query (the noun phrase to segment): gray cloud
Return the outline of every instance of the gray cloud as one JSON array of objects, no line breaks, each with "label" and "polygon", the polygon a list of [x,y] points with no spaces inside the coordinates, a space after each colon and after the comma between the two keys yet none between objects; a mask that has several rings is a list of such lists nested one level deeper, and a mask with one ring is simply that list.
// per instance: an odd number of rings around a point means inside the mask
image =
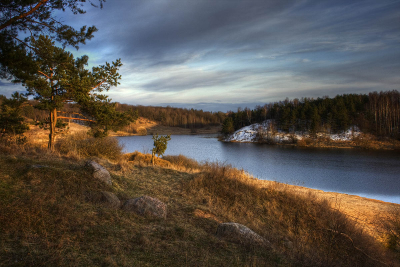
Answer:
[{"label": "gray cloud", "polygon": [[[288,0],[261,1],[257,0],[205,0],[193,1],[171,0],[116,0],[106,3],[103,10],[89,9],[87,13],[72,21],[70,15],[62,14],[65,18],[78,26],[82,24],[95,25],[100,29],[95,38],[81,49],[95,54],[95,62],[109,61],[121,57],[126,69],[141,76],[141,81],[134,84],[137,90],[152,92],[152,97],[157,98],[157,93],[176,92],[199,90],[199,94],[207,94],[209,87],[226,93],[227,86],[237,90],[249,90],[248,99],[243,94],[243,102],[254,103],[251,94],[260,88],[266,90],[262,100],[273,100],[277,98],[311,96],[350,92],[367,92],[373,88],[380,90],[399,89],[400,57],[400,26],[399,19],[400,1],[352,0],[307,0],[302,1]],[[192,99],[187,99],[187,103],[198,103]]]},{"label": "gray cloud", "polygon": [[26,91],[24,87],[19,84],[14,84],[6,80],[0,80],[0,95],[3,95],[7,97],[11,97],[11,95],[15,92],[25,93]]}]

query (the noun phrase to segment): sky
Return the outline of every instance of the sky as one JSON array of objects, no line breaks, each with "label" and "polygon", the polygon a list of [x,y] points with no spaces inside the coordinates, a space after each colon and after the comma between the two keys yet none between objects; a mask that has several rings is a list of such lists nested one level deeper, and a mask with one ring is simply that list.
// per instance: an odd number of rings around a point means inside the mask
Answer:
[{"label": "sky", "polygon": [[[56,15],[67,24],[79,28],[84,25],[94,25],[99,29],[94,38],[81,47],[78,51],[71,49],[75,56],[88,55],[91,66],[99,65],[121,58],[123,66],[120,70],[123,79],[118,87],[111,88],[108,94],[114,101],[136,105],[168,106],[201,109],[208,111],[228,111],[282,100],[286,98],[317,97],[351,93],[361,94],[376,91],[400,90],[400,0],[252,0],[108,0],[102,9],[86,6],[87,14],[75,15],[68,12],[61,12]],[[19,85],[12,86],[4,79],[0,84],[1,93],[9,96],[14,91],[24,89]]]}]

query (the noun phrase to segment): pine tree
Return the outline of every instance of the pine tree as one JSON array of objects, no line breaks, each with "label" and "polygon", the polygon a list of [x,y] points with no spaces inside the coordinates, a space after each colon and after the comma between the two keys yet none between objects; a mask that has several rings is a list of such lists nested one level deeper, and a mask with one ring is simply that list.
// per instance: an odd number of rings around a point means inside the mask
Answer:
[{"label": "pine tree", "polygon": [[223,123],[221,132],[226,135],[229,134],[233,133],[235,129],[234,127],[234,123],[232,118],[231,117],[227,117],[224,121]]},{"label": "pine tree", "polygon": [[154,167],[155,157],[155,155],[162,156],[165,152],[167,148],[168,141],[172,140],[171,139],[170,135],[162,136],[158,136],[158,134],[154,135],[153,135],[152,139],[154,140],[154,146],[152,150],[152,163]]},{"label": "pine tree", "polygon": [[[18,75],[21,70],[28,71],[33,63],[31,56],[34,52],[31,48],[31,37],[37,38],[40,34],[47,33],[52,39],[61,43],[64,47],[68,45],[78,48],[79,44],[83,44],[93,37],[93,33],[97,31],[95,26],[88,27],[84,26],[77,30],[65,24],[55,16],[55,11],[69,9],[75,14],[83,14],[86,12],[81,7],[87,0],[21,0],[17,1],[0,1],[0,78],[15,78],[19,81]],[[21,38],[19,33],[30,33],[30,37]],[[101,8],[105,0],[98,0]],[[88,1],[94,6],[94,1]]]},{"label": "pine tree", "polygon": [[26,87],[29,95],[32,95],[39,102],[35,107],[49,112],[50,120],[50,130],[48,147],[52,149],[55,142],[55,129],[58,118],[69,119],[71,118],[57,115],[57,111],[63,107],[65,103],[77,103],[86,118],[73,118],[76,120],[91,121],[96,136],[106,135],[109,129],[115,127],[123,126],[134,120],[132,114],[124,113],[115,111],[115,106],[107,96],[99,93],[109,90],[111,86],[117,86],[121,77],[117,71],[122,64],[120,58],[114,62],[99,66],[93,67],[91,71],[85,68],[88,63],[88,56],[83,56],[74,60],[72,53],[68,52],[61,48],[54,46],[54,42],[48,36],[39,36],[38,40],[31,40],[32,46],[35,51],[35,55],[32,55],[35,66],[19,77],[25,77],[22,81]]},{"label": "pine tree", "polygon": [[9,142],[12,138],[16,141],[21,140],[25,140],[21,135],[29,129],[28,125],[24,122],[24,118],[21,114],[23,105],[26,103],[27,99],[22,95],[18,93],[14,93],[11,99],[4,98],[1,103],[0,122],[0,137],[7,139]]}]

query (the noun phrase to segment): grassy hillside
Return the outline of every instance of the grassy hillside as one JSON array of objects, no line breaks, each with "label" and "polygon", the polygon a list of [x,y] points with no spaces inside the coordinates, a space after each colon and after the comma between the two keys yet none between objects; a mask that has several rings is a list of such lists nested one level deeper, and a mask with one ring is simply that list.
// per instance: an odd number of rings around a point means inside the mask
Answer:
[{"label": "grassy hillside", "polygon": [[[201,165],[183,157],[168,157],[157,160],[157,167],[150,166],[150,156],[137,153],[116,157],[113,162],[99,158],[95,159],[112,173],[113,185],[109,186],[91,178],[90,172],[85,165],[86,160],[81,158],[34,150],[10,155],[0,155],[0,266],[249,266],[399,266],[396,252],[391,252],[380,243],[364,233],[355,223],[336,210],[332,209],[326,201],[322,201],[311,195],[300,195],[273,185],[265,186],[241,171],[216,164]],[[149,218],[107,207],[87,196],[101,191],[109,191],[115,193],[121,201],[145,195],[157,198],[167,204],[168,214],[166,220]],[[271,242],[272,249],[254,246],[247,246],[229,242],[219,238],[214,234],[220,222],[236,222],[245,225]]]}]

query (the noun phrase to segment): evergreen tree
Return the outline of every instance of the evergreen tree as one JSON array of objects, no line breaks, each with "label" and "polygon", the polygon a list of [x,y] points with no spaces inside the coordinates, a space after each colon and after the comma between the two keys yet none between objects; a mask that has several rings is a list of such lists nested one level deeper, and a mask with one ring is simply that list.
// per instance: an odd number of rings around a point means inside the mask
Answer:
[{"label": "evergreen tree", "polygon": [[321,120],[321,118],[318,112],[318,109],[315,105],[312,112],[310,128],[310,132],[314,135],[318,132]]},{"label": "evergreen tree", "polygon": [[26,103],[27,99],[22,95],[18,93],[14,93],[11,99],[4,98],[2,99],[0,117],[0,137],[5,138],[9,140],[12,139],[16,139],[16,141],[21,140],[25,140],[20,136],[29,129],[28,124],[24,123],[24,119],[21,113],[23,105]]},{"label": "evergreen tree", "polygon": [[158,134],[154,135],[153,135],[152,139],[154,140],[154,146],[152,150],[152,163],[154,167],[155,157],[155,155],[162,156],[165,152],[167,148],[168,141],[172,140],[171,139],[170,135],[162,136],[158,136]]},{"label": "evergreen tree", "polygon": [[233,133],[235,131],[233,119],[231,117],[227,117],[224,121],[223,123],[222,130],[221,132],[226,135],[229,134]]},{"label": "evergreen tree", "polygon": [[131,114],[116,112],[115,107],[107,96],[100,94],[103,91],[108,91],[111,86],[117,86],[121,77],[117,71],[122,64],[120,58],[111,64],[109,63],[97,67],[93,67],[91,71],[85,68],[88,63],[88,56],[83,56],[80,58],[74,59],[73,55],[61,48],[54,46],[54,42],[47,36],[39,36],[38,40],[31,40],[32,45],[36,52],[33,56],[35,67],[19,77],[24,77],[23,84],[27,87],[28,95],[32,95],[39,102],[35,107],[48,111],[50,116],[50,130],[48,147],[52,150],[55,140],[55,129],[58,118],[70,119],[68,117],[58,116],[57,111],[63,107],[65,103],[78,103],[82,112],[87,117],[83,119],[72,118],[76,120],[82,120],[92,122],[95,129],[95,134],[99,136],[105,135],[110,128],[121,126],[127,124],[134,119]]},{"label": "evergreen tree", "polygon": [[[65,24],[54,15],[55,11],[69,9],[75,14],[82,14],[86,12],[81,7],[87,0],[23,0],[13,1],[8,0],[0,2],[0,78],[15,78],[19,81],[20,70],[28,71],[33,63],[31,56],[34,51],[32,50],[31,37],[37,38],[41,34],[46,33],[53,39],[61,43],[63,46],[70,45],[77,48],[79,44],[83,44],[93,37],[93,33],[97,31],[96,27],[92,26],[91,27],[83,26],[80,30],[76,30],[70,26]],[[30,33],[30,37],[24,39],[20,37],[20,33]],[[101,8],[105,0],[98,0]],[[92,1],[88,1],[94,6]]]}]

